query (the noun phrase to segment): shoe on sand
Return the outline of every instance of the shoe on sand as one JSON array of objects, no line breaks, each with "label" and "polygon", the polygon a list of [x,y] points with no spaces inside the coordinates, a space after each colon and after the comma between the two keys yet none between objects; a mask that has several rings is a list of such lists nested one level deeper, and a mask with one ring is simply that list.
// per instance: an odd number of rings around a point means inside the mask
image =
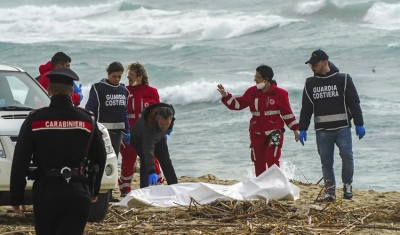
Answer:
[{"label": "shoe on sand", "polygon": [[330,203],[335,201],[335,196],[328,194],[327,193],[324,197],[324,198],[317,199],[316,202],[326,203]]},{"label": "shoe on sand", "polygon": [[344,184],[343,189],[344,195],[342,196],[346,199],[352,199],[353,195],[352,190],[352,185],[350,184]]}]

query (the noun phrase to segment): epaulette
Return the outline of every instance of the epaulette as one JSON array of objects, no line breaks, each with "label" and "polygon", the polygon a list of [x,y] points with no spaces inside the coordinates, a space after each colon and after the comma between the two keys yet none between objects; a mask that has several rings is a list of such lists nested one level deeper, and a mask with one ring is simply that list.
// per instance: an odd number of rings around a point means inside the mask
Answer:
[{"label": "epaulette", "polygon": [[94,113],[92,111],[85,109],[81,107],[75,107],[87,113],[92,116],[94,116]]},{"label": "epaulette", "polygon": [[48,106],[44,107],[30,111],[29,114],[30,115],[31,115],[38,112],[43,110],[49,107],[46,107]]}]

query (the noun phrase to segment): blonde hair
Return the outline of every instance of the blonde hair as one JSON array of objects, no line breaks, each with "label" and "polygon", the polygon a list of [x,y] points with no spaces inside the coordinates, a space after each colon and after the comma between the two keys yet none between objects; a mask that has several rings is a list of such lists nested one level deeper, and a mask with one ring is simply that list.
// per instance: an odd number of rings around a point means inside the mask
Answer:
[{"label": "blonde hair", "polygon": [[137,77],[138,76],[142,76],[142,84],[150,85],[149,84],[149,78],[147,72],[145,68],[142,64],[138,62],[135,62],[127,66],[128,71],[134,71]]}]

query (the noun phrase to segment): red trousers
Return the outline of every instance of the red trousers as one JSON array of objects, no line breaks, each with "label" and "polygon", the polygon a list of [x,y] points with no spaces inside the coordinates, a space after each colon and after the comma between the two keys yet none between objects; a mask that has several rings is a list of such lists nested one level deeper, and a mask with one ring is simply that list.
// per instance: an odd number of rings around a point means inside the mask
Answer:
[{"label": "red trousers", "polygon": [[[118,181],[119,187],[121,191],[127,192],[127,193],[131,191],[131,184],[134,173],[134,166],[137,158],[137,154],[135,149],[129,144],[130,145],[121,144],[120,147],[120,153],[122,157],[121,171],[121,175]],[[163,175],[161,171],[160,165],[157,158],[155,156],[154,158],[154,162],[156,174],[158,175],[158,183],[163,184],[164,180]]]},{"label": "red trousers", "polygon": [[254,164],[256,177],[264,172],[267,168],[267,166],[270,167],[275,164],[280,168],[280,161],[279,161],[281,154],[281,150],[283,143],[284,138],[282,132],[280,135],[280,140],[281,146],[269,146],[269,137],[264,134],[257,134],[253,132],[250,132],[251,152],[251,159]]}]

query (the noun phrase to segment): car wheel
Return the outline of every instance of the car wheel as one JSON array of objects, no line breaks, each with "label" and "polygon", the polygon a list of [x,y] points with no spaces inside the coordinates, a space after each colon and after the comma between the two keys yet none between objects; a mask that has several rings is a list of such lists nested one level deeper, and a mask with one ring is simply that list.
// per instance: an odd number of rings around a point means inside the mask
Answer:
[{"label": "car wheel", "polygon": [[88,220],[88,222],[98,222],[102,221],[105,217],[107,213],[109,204],[109,201],[111,190],[108,190],[107,193],[103,193],[98,195],[98,200],[94,203],[91,204],[90,212]]}]

